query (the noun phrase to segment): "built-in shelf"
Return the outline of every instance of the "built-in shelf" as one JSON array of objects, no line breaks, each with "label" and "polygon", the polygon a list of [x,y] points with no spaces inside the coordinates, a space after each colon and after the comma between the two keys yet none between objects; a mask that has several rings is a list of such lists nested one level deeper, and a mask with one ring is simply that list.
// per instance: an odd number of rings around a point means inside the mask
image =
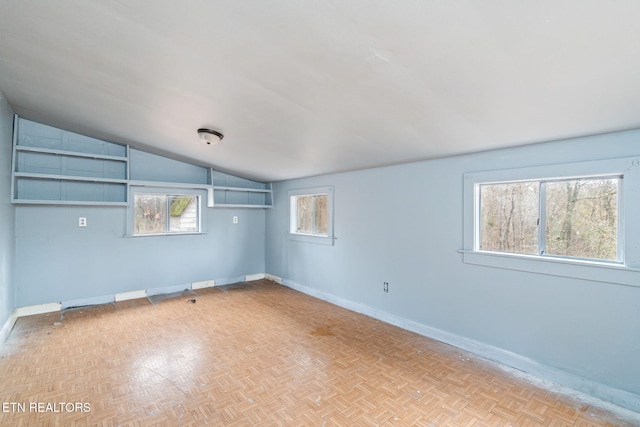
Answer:
[{"label": "built-in shelf", "polygon": [[271,208],[273,204],[271,184],[241,178],[211,169],[211,174],[212,194],[209,195],[213,203],[209,202],[209,206],[215,207],[238,208]]},{"label": "built-in shelf", "polygon": [[204,189],[208,190],[212,186],[209,184],[183,183],[170,182],[154,181],[130,180],[129,182],[130,186],[150,187],[167,188],[183,188],[200,189]]},{"label": "built-in shelf", "polygon": [[[90,138],[20,118],[15,115],[12,173],[12,202],[25,204],[102,205],[124,206],[128,204],[129,190],[131,186],[141,187],[202,189],[207,191],[207,206],[212,207],[241,208],[270,208],[273,204],[271,184],[242,178],[207,168],[202,168],[202,174],[183,173],[185,168],[179,169],[171,175],[178,181],[193,181],[189,182],[165,182],[152,180],[162,175],[140,172],[132,180],[129,171],[130,151],[128,146]],[[134,150],[133,157],[142,156]]]},{"label": "built-in shelf", "polygon": [[93,205],[126,205],[129,169],[128,160],[128,146],[108,142],[87,137],[58,129],[20,118],[15,116],[12,179],[12,202],[28,204],[70,204]]},{"label": "built-in shelf", "polygon": [[271,193],[271,189],[262,189],[248,188],[230,187],[218,186],[214,186],[215,190],[226,191],[246,192],[265,193]]},{"label": "built-in shelf", "polygon": [[14,175],[17,178],[26,178],[46,180],[65,181],[93,182],[115,183],[124,184],[128,182],[126,179],[119,179],[103,178],[95,177],[73,176],[64,176],[52,174],[24,173],[26,172],[15,172]]},{"label": "built-in shelf", "polygon": [[49,154],[71,157],[81,157],[85,158],[98,159],[120,161],[127,161],[127,157],[120,156],[106,155],[94,154],[61,150],[53,149],[47,149],[34,147],[24,146],[16,146],[16,150],[19,151]]},{"label": "built-in shelf", "polygon": [[54,201],[50,200],[21,200],[15,203],[24,204],[32,204],[37,205],[44,204],[67,205],[97,206],[128,206],[128,202],[107,202],[85,201],[59,200]]}]

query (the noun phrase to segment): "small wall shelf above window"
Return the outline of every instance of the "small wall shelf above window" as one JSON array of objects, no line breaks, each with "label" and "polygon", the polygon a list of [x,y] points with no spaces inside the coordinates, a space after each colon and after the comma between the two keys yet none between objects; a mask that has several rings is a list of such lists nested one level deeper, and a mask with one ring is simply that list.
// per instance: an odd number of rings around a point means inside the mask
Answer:
[{"label": "small wall shelf above window", "polygon": [[213,204],[209,204],[210,207],[246,208],[271,208],[273,204],[271,184],[254,181],[234,176],[220,172],[211,169],[211,181],[213,193]]},{"label": "small wall shelf above window", "polygon": [[69,204],[92,205],[127,205],[128,169],[128,146],[116,144],[83,136],[30,121],[15,116],[12,179],[12,202],[30,204]]}]

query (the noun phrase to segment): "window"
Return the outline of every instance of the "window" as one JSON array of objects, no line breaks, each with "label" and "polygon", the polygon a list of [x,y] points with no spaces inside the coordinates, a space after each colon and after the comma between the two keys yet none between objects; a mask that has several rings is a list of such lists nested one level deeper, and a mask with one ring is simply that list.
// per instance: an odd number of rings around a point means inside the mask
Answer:
[{"label": "window", "polygon": [[199,232],[199,196],[181,195],[151,194],[142,194],[136,193],[134,197],[135,210],[134,223],[134,234],[136,235]]},{"label": "window", "polygon": [[295,233],[304,234],[327,236],[327,194],[321,194],[319,195],[310,195],[292,196],[292,205],[295,210]]},{"label": "window", "polygon": [[195,190],[180,189],[176,190],[158,188],[154,189],[139,187],[132,187],[131,198],[132,202],[129,208],[129,217],[127,235],[139,236],[185,234],[201,233],[201,194]]},{"label": "window", "polygon": [[640,217],[640,157],[623,158],[530,167],[525,168],[468,173],[464,175],[463,247],[460,251],[464,263],[490,267],[522,271],[623,285],[640,286],[640,223],[633,219]]},{"label": "window", "polygon": [[479,250],[523,254],[600,260],[616,262],[621,260],[618,253],[619,229],[618,199],[622,176],[610,177],[586,177],[562,180],[479,184]]},{"label": "window", "polygon": [[289,191],[290,207],[290,235],[293,239],[298,240],[329,244],[333,244],[333,211],[332,207],[333,203],[333,187],[318,188],[302,190]]}]

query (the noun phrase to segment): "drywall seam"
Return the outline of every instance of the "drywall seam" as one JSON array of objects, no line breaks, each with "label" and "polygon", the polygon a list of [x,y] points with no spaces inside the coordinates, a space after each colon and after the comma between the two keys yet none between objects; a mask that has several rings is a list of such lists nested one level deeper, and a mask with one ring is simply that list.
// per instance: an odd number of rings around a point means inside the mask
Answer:
[{"label": "drywall seam", "polygon": [[[552,367],[541,365],[533,360],[494,346],[467,338],[387,313],[364,304],[354,302],[292,281],[267,274],[267,278],[273,277],[276,281],[280,280],[284,286],[348,309],[453,346],[506,366],[500,367],[512,373],[514,368],[522,372],[519,376],[524,376],[530,381],[570,396],[575,399],[587,402],[615,412],[624,411],[623,416],[627,417],[634,416],[640,421],[640,396],[593,381]],[[629,414],[629,409],[634,414]]]}]

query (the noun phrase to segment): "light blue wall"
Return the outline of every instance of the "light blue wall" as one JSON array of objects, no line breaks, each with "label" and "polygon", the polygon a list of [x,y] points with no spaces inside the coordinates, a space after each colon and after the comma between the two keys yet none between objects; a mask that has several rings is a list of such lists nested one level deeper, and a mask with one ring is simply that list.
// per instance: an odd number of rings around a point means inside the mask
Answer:
[{"label": "light blue wall", "polygon": [[[166,287],[213,279],[221,283],[249,274],[265,272],[265,212],[261,209],[239,209],[207,208],[203,199],[203,228],[207,234],[142,237],[125,237],[127,207],[53,206],[19,205],[16,209],[16,278],[19,307],[45,303],[75,301],[130,291]],[[131,150],[130,168],[132,179],[197,183],[207,179],[206,169],[169,159]],[[78,217],[87,217],[87,228],[78,228]],[[232,216],[239,216],[238,224],[232,224]]]},{"label": "light blue wall", "polygon": [[0,92],[0,327],[1,329],[15,308],[16,296],[13,268],[15,247],[14,242],[14,208],[11,202],[10,190],[11,186],[11,167],[13,124],[13,112]]},{"label": "light blue wall", "polygon": [[[267,215],[266,263],[267,272],[319,294],[369,307],[371,312],[387,314],[505,350],[560,373],[588,380],[590,386],[576,386],[590,393],[589,387],[598,384],[640,396],[640,288],[464,264],[458,250],[463,248],[463,174],[469,172],[502,169],[640,155],[640,130],[508,149],[382,168],[281,182],[274,185],[275,206]],[[330,185],[335,187],[335,247],[288,240],[288,190]],[[384,280],[390,283],[390,293],[382,292]],[[607,399],[607,393],[592,392]]]}]

